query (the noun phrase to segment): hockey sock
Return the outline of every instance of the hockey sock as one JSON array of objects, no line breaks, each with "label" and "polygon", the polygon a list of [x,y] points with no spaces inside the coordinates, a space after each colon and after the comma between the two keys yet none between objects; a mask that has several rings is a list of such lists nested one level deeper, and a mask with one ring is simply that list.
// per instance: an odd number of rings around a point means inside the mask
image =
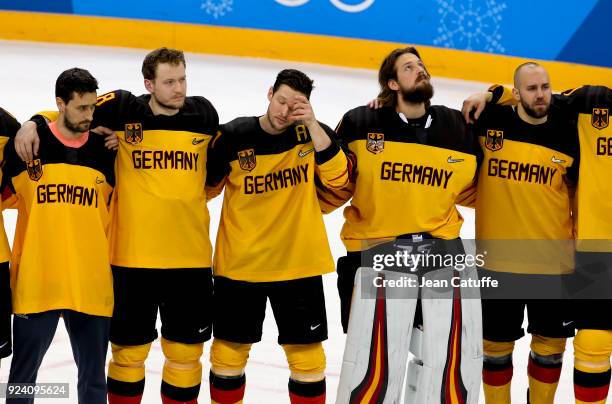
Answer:
[{"label": "hockey sock", "polygon": [[612,351],[612,331],[606,330],[580,329],[577,334],[574,340],[574,352],[575,356],[574,371],[574,391],[577,404],[601,404],[605,403],[607,399],[611,375],[609,358]]},{"label": "hockey sock", "polygon": [[108,404],[139,404],[141,403],[145,385],[145,378],[137,382],[124,382],[113,379],[113,378],[107,376]]},{"label": "hockey sock", "polygon": [[566,342],[566,338],[550,338],[533,334],[531,344],[531,350],[528,363],[529,389],[529,398],[531,403],[546,404],[553,404],[555,394],[558,384],[561,372],[563,353],[565,349]]},{"label": "hockey sock", "polygon": [[211,370],[209,378],[211,399],[213,404],[227,404],[242,403],[243,398],[244,396],[246,379],[245,374],[238,376],[221,376],[214,374]]},{"label": "hockey sock", "polygon": [[610,368],[603,372],[590,372],[582,371],[575,367],[574,370],[574,391],[576,400],[576,404],[604,404],[607,398],[611,376]]},{"label": "hockey sock", "polygon": [[202,376],[202,367],[200,359],[203,349],[203,343],[189,344],[172,341],[162,338],[161,341],[162,349],[166,358],[163,370],[161,390],[162,404],[196,404],[199,393]]},{"label": "hockey sock", "polygon": [[511,404],[511,398],[510,389],[513,372],[512,357],[512,353],[514,346],[514,342],[497,342],[484,340],[483,384],[485,399],[486,404]]},{"label": "hockey sock", "polygon": [[529,386],[529,399],[531,403],[540,403],[544,404],[548,403],[552,404],[554,401],[554,397],[558,384],[561,372],[562,362],[562,354],[551,355],[544,357],[538,355],[531,352],[529,358],[528,366]]},{"label": "hockey sock", "polygon": [[326,386],[325,379],[314,382],[307,382],[297,381],[290,378],[288,386],[289,390],[290,402],[293,404],[324,404],[326,397]]},{"label": "hockey sock", "polygon": [[199,394],[199,390],[200,386],[199,383],[196,387],[188,388],[180,388],[169,384],[162,380],[161,391],[161,398],[163,404],[197,404],[197,397]]},{"label": "hockey sock", "polygon": [[150,348],[150,344],[134,346],[124,346],[111,344],[112,352],[112,359],[109,364],[107,381],[108,397],[109,404],[140,404],[144,390],[145,384],[145,373],[144,362],[148,354]]}]

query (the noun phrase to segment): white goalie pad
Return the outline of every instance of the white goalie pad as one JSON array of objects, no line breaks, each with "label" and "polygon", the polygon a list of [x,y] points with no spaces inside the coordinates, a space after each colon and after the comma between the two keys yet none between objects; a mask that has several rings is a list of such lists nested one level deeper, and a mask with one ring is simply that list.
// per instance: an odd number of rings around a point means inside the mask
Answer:
[{"label": "white goalie pad", "polygon": [[[353,403],[400,403],[412,329],[418,296],[418,279],[416,275],[401,272],[375,271],[370,268],[363,267],[358,269],[356,276],[343,361],[336,403],[340,404]],[[375,283],[381,286],[382,278],[387,281],[385,288],[377,287]],[[394,281],[396,286],[391,286]]]},{"label": "white goalie pad", "polygon": [[434,285],[449,285],[449,287],[425,287],[421,289],[423,317],[423,335],[420,358],[423,364],[419,371],[416,389],[407,383],[406,390],[406,404],[441,404],[461,402],[468,404],[477,404],[479,395],[482,370],[482,325],[481,306],[478,288],[452,288],[451,278],[455,277],[455,283],[458,283],[457,279],[478,279],[476,268],[470,268],[460,272],[444,269],[430,272],[424,276],[426,280],[431,280]]}]

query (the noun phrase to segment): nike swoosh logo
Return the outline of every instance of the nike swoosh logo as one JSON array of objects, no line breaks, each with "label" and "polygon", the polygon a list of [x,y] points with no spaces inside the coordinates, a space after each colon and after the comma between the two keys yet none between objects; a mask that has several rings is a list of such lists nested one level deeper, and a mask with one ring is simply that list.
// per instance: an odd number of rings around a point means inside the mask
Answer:
[{"label": "nike swoosh logo", "polygon": [[310,149],[305,151],[301,150],[298,152],[298,156],[300,157],[304,157],[313,152],[314,152],[314,148],[312,148]]},{"label": "nike swoosh logo", "polygon": [[571,321],[567,322],[562,322],[563,327],[567,326],[573,323],[575,321]]},{"label": "nike swoosh logo", "polygon": [[192,140],[192,144],[195,145],[197,145],[205,141],[205,138],[199,139],[195,138]]},{"label": "nike swoosh logo", "polygon": [[314,326],[310,326],[310,330],[313,331],[320,327],[321,324],[318,324]]},{"label": "nike swoosh logo", "polygon": [[6,342],[1,345],[0,344],[0,349],[1,349],[8,344],[8,341]]},{"label": "nike swoosh logo", "polygon": [[100,180],[97,176],[95,182],[97,183],[95,184],[100,184],[105,182],[105,181],[101,179]]},{"label": "nike swoosh logo", "polygon": [[457,163],[462,162],[465,160],[463,159],[453,159],[453,158],[449,156],[447,160],[447,162],[452,164],[453,163]]},{"label": "nike swoosh logo", "polygon": [[565,162],[565,160],[559,159],[557,159],[557,158],[553,156],[551,159],[552,162],[555,163],[560,164]]},{"label": "nike swoosh logo", "polygon": [[202,333],[208,329],[209,328],[208,326],[204,328],[198,330],[199,333]]}]

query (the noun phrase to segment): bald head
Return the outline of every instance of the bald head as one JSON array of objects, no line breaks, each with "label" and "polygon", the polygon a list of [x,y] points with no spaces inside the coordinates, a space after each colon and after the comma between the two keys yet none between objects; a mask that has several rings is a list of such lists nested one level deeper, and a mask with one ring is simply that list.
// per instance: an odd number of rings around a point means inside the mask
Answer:
[{"label": "bald head", "polygon": [[520,88],[521,84],[525,75],[531,75],[539,73],[545,75],[547,82],[548,80],[548,74],[545,68],[535,62],[527,62],[520,65],[515,69],[514,76],[514,88]]}]

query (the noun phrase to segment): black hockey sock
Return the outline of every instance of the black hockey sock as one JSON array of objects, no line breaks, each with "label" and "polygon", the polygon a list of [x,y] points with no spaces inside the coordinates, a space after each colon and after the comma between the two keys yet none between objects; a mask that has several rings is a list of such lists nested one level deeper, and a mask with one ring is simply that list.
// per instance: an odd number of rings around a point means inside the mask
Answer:
[{"label": "black hockey sock", "polygon": [[326,396],[326,384],[325,379],[314,382],[303,382],[294,380],[290,378],[289,381],[289,390],[290,402],[293,404],[324,404]]},{"label": "black hockey sock", "polygon": [[609,386],[611,377],[611,373],[610,368],[603,372],[590,373],[574,368],[574,388],[576,403],[604,403],[608,395]]},{"label": "black hockey sock", "polygon": [[210,393],[212,402],[219,404],[231,404],[241,402],[244,396],[246,379],[245,374],[238,376],[220,376],[215,374],[211,371],[209,376],[210,384]]},{"label": "black hockey sock", "polygon": [[145,380],[143,379],[137,382],[129,382],[119,381],[109,377],[107,378],[108,400],[109,404],[140,404],[141,402],[145,386]]}]

